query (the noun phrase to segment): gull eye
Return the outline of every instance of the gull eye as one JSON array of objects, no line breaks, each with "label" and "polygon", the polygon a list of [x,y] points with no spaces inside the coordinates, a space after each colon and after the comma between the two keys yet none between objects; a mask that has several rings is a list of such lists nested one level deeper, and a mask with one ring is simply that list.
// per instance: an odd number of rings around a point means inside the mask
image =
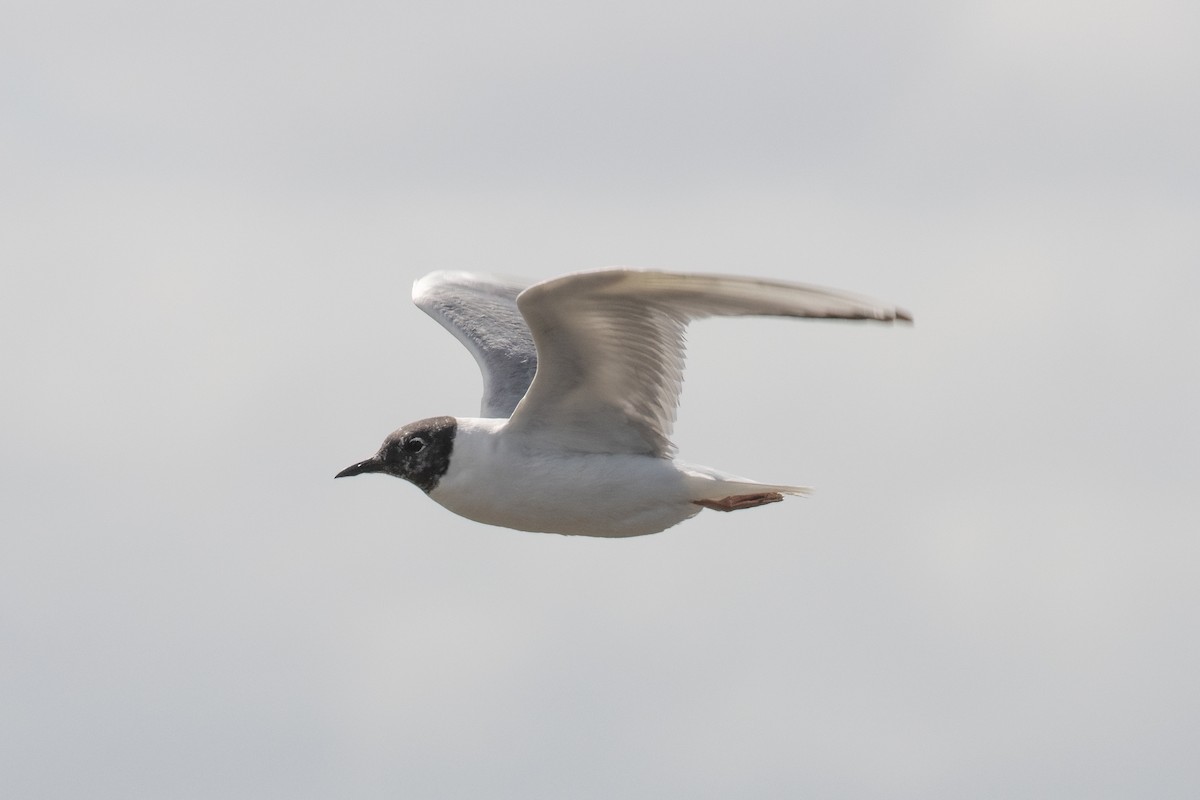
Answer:
[{"label": "gull eye", "polygon": [[419,453],[425,448],[426,444],[424,440],[419,437],[413,437],[403,443],[402,447],[405,452],[411,454]]}]

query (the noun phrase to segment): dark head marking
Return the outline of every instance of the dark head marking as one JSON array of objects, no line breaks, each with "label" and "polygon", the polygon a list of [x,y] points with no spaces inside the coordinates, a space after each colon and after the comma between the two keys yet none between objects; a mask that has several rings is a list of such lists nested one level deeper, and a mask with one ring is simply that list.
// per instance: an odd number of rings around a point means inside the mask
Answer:
[{"label": "dark head marking", "polygon": [[369,459],[357,463],[336,474],[338,478],[373,472],[384,473],[410,481],[427,493],[433,490],[449,467],[457,425],[455,417],[443,416],[414,422],[395,431],[387,437],[377,453]]}]

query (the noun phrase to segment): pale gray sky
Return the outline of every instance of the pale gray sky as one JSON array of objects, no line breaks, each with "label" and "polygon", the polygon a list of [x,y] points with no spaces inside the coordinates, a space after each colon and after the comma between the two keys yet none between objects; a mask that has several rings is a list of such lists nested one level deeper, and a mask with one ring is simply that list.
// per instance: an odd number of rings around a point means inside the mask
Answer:
[{"label": "pale gray sky", "polygon": [[[1194,797],[1200,789],[1200,645],[1196,634],[1200,557],[1200,328],[1194,307],[1200,288],[1200,11],[1187,2],[1071,2],[455,4],[81,3],[11,3],[0,36],[0,408],[0,642],[0,795],[81,798],[1016,798]],[[537,278],[615,263],[767,276],[856,290],[913,310],[913,329],[765,320],[719,320],[696,325],[676,440],[685,458],[765,480],[815,485],[814,497],[729,516],[709,513],[656,537],[607,542],[512,532],[458,519],[398,480],[331,480],[400,424],[437,413],[473,414],[480,382],[468,354],[408,301],[410,282],[433,268],[478,269]]]}]

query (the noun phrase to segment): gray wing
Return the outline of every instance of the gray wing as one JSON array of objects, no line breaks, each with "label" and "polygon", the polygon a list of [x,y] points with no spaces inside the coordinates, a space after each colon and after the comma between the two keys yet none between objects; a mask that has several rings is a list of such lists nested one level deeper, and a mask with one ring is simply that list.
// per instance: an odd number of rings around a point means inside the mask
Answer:
[{"label": "gray wing", "polygon": [[483,375],[484,388],[481,409],[482,417],[507,418],[525,394],[536,372],[537,360],[533,338],[516,305],[516,297],[526,287],[526,283],[487,275],[461,272],[434,272],[418,280],[413,287],[413,302],[452,333],[471,352]]},{"label": "gray wing", "polygon": [[[912,319],[905,311],[854,295],[805,285],[735,277],[616,269],[573,274],[536,284],[519,295],[516,302],[533,335],[539,359],[537,376],[511,417],[508,429],[551,437],[561,448],[586,452],[631,453],[670,456],[675,450],[670,440],[681,388],[685,354],[684,335],[688,321],[707,316],[759,315],[888,321]],[[764,341],[764,350],[778,347]]]}]

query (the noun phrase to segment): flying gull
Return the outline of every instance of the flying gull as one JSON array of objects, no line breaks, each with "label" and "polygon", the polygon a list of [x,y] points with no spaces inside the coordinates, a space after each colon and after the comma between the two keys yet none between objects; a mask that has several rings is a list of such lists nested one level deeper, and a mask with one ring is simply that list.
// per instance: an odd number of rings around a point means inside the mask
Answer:
[{"label": "flying gull", "polygon": [[484,389],[480,418],[436,417],[413,422],[389,434],[376,454],[341,471],[336,478],[379,472],[408,480],[453,513],[484,523],[521,530],[601,537],[630,537],[660,532],[705,510],[736,511],[781,501],[785,495],[805,495],[806,487],[762,483],[676,460],[671,435],[683,379],[685,326],[692,320],[710,316],[775,316],[892,322],[913,319],[903,310],[840,291],[764,279],[629,269],[604,269],[570,274],[531,285],[488,275],[460,272],[434,272],[414,283],[413,301],[468,347],[483,373]]}]

